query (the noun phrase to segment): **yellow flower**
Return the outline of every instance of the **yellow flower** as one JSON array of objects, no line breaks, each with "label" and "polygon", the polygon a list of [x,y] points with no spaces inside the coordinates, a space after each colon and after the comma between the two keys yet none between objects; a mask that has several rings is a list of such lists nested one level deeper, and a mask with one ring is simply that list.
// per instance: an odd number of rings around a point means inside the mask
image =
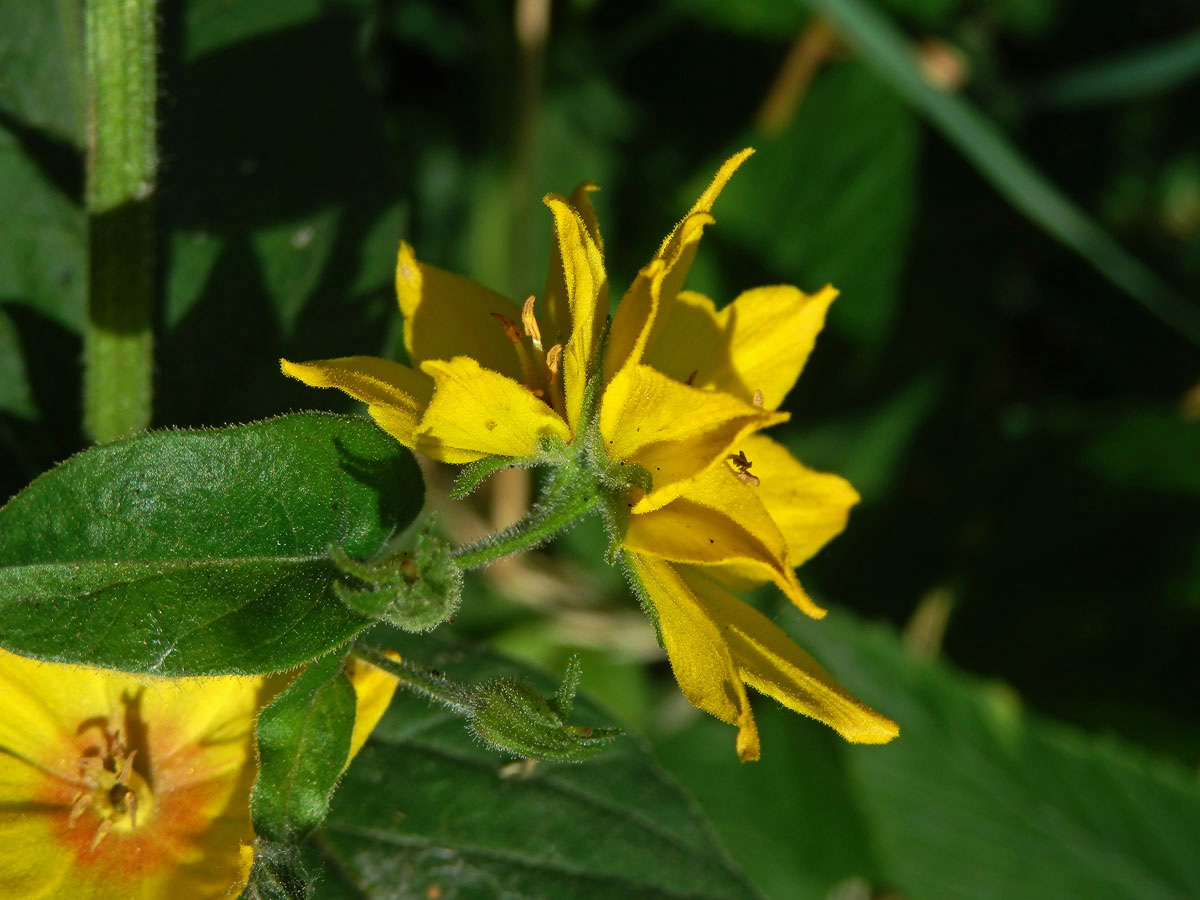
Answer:
[{"label": "yellow flower", "polygon": [[[256,770],[254,731],[256,714],[284,684],[284,677],[142,678],[99,669],[33,661],[0,649],[0,896],[10,899],[62,897],[77,900],[196,900],[237,897],[245,885],[253,857],[249,799]],[[351,674],[359,698],[352,756],[386,708],[397,681],[360,662]]]},{"label": "yellow flower", "polygon": [[711,299],[681,289],[714,203],[733,172],[753,153],[748,149],[732,157],[638,275],[620,302],[605,339],[608,287],[601,240],[585,183],[568,200],[555,194],[545,198],[556,227],[542,313],[547,329],[543,335],[530,298],[522,308],[472,281],[418,262],[409,246],[402,243],[396,277],[407,351],[416,369],[368,356],[283,365],[283,372],[312,386],[336,387],[369,404],[368,412],[403,444],[446,462],[465,463],[491,456],[564,464],[561,448],[593,477],[632,577],[655,615],[680,688],[695,705],[739,727],[738,752],[743,759],[758,758],[758,741],[745,684],[833,727],[849,741],[884,743],[899,733],[895,723],[857,702],[768,619],[728,592],[772,580],[803,612],[818,618],[825,614],[802,589],[794,569],[843,529],[857,494],[845,480],[801,466],[784,447],[757,432],[788,419],[778,408],[800,373],[837,291],[829,286],[811,296],[787,285],[749,289],[719,312]]}]

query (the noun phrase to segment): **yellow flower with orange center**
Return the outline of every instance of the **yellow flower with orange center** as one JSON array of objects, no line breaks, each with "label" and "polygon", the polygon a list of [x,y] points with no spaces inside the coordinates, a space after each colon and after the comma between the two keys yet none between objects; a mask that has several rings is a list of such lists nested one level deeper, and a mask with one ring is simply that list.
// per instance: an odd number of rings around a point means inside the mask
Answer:
[{"label": "yellow flower with orange center", "polygon": [[781,445],[757,432],[789,419],[779,407],[804,366],[836,291],[830,286],[810,296],[789,285],[747,290],[720,311],[708,297],[681,289],[716,200],[731,175],[753,152],[747,149],[731,158],[637,276],[620,302],[607,332],[608,286],[602,243],[586,183],[570,197],[546,196],[556,231],[540,322],[531,296],[522,306],[470,280],[419,262],[408,244],[401,245],[396,282],[410,367],[370,356],[281,364],[285,373],[315,387],[336,387],[365,402],[377,423],[407,446],[448,463],[471,463],[488,457],[581,470],[587,494],[593,487],[635,586],[649,604],[681,689],[695,705],[739,727],[738,752],[743,759],[757,758],[760,749],[745,684],[830,725],[851,742],[882,743],[899,733],[895,723],[859,703],[767,618],[729,592],[773,580],[801,611],[818,618],[825,614],[802,589],[794,570],[841,530],[858,495],[843,478],[806,469]]},{"label": "yellow flower with orange center", "polygon": [[[203,900],[238,896],[245,886],[253,858],[250,795],[256,772],[254,739],[256,714],[287,681],[282,677],[147,678],[87,667],[33,661],[0,649],[0,896],[9,900],[60,897],[76,900]],[[349,673],[359,701],[350,757],[354,755],[386,708],[398,681],[375,668],[358,662]]]}]

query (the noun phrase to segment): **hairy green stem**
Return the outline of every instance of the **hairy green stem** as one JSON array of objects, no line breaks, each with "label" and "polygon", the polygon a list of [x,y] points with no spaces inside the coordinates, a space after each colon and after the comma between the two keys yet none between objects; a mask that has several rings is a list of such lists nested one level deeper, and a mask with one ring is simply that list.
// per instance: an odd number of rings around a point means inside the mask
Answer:
[{"label": "hairy green stem", "polygon": [[580,518],[596,509],[602,501],[601,491],[588,479],[570,479],[567,475],[560,484],[559,491],[552,485],[535,508],[523,519],[508,528],[468,545],[458,548],[454,553],[455,562],[464,570],[478,567],[510,555],[539,546]]},{"label": "hairy green stem", "polygon": [[354,655],[400,679],[401,686],[427,697],[460,714],[467,715],[471,710],[469,693],[459,684],[436,673],[404,661],[393,660],[380,650],[365,643],[356,643],[353,648]]},{"label": "hairy green stem", "polygon": [[152,412],[152,326],[154,287],[154,200],[157,167],[156,0],[86,0],[85,31],[88,130],[86,199],[88,228],[88,312],[84,340],[83,418],[85,431],[95,441],[106,441],[147,428]]}]

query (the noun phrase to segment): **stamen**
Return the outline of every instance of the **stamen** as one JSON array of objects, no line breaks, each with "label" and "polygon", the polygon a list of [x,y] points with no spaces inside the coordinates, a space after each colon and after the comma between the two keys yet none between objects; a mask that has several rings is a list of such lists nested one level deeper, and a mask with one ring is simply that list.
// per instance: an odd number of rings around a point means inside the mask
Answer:
[{"label": "stamen", "polygon": [[542,350],[541,336],[539,327],[534,314],[535,296],[531,294],[524,303],[522,311],[522,320],[525,335],[530,337],[533,345],[538,351]]},{"label": "stamen", "polygon": [[86,810],[92,806],[94,799],[91,792],[82,792],[74,798],[68,820],[68,826],[73,827],[79,818]]},{"label": "stamen", "polygon": [[537,390],[539,381],[528,350],[525,346],[521,329],[516,323],[499,313],[490,313],[502,326],[508,339],[512,342],[518,358],[525,384],[531,391]]},{"label": "stamen", "polygon": [[562,360],[563,347],[561,343],[556,343],[546,353],[545,361],[550,405],[561,413],[565,410],[565,404],[563,398],[563,390],[558,380],[559,371]]},{"label": "stamen", "polygon": [[522,334],[521,330],[517,324],[507,317],[500,313],[491,313],[491,316],[499,322],[509,340],[515,345],[519,345],[522,339]]},{"label": "stamen", "polygon": [[130,817],[130,824],[132,829],[137,829],[137,821],[138,799],[136,793],[131,790],[125,797],[125,801]]},{"label": "stamen", "polygon": [[112,828],[112,822],[108,819],[103,819],[98,826],[91,845],[91,850],[94,851]]},{"label": "stamen", "polygon": [[752,405],[758,409],[763,409],[764,405],[764,396],[761,389],[756,389],[753,396]]},{"label": "stamen", "polygon": [[127,784],[132,771],[133,761],[138,750],[134,749],[126,757],[116,779],[119,784]]}]

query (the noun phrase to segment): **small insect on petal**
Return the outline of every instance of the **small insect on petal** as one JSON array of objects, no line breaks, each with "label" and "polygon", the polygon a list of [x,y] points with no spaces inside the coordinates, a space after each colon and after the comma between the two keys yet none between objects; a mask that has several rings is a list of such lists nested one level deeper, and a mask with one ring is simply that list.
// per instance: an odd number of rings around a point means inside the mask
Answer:
[{"label": "small insect on petal", "polygon": [[761,483],[760,479],[749,472],[752,462],[745,456],[744,451],[739,450],[737,454],[731,455],[726,458],[732,463],[735,469],[735,473],[740,480],[754,487],[758,487]]}]

